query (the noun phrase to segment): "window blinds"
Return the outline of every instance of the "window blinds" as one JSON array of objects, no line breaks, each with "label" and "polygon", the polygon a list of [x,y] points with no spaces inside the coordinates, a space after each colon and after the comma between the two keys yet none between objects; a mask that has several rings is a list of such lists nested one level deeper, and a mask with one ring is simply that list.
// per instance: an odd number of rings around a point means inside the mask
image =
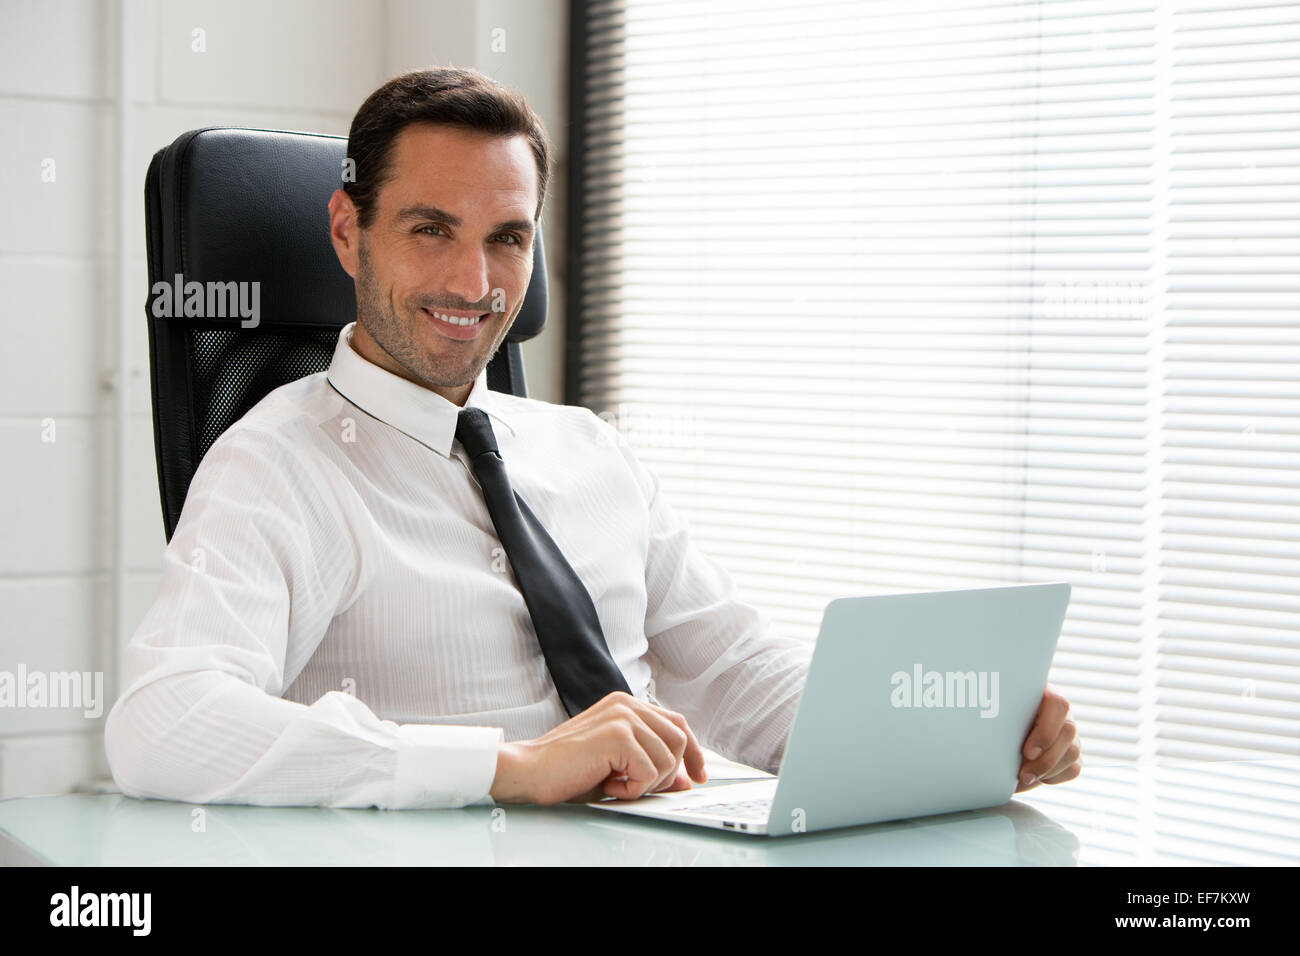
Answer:
[{"label": "window blinds", "polygon": [[588,406],[621,429],[690,522],[699,544],[724,565],[778,631],[813,639],[826,601],[846,595],[1068,579],[1074,590],[1050,681],[1070,698],[1090,762],[1294,756],[1300,745],[1300,4],[1117,2],[832,2],[596,0],[575,4],[568,401]]}]

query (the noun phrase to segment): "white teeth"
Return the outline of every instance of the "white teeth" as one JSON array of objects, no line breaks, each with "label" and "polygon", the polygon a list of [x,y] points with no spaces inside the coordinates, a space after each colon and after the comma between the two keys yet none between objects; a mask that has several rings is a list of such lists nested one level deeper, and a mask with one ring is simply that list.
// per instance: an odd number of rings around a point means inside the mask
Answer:
[{"label": "white teeth", "polygon": [[443,321],[460,326],[467,326],[475,324],[480,321],[481,317],[463,318],[454,317],[446,315],[430,310],[435,317]]}]

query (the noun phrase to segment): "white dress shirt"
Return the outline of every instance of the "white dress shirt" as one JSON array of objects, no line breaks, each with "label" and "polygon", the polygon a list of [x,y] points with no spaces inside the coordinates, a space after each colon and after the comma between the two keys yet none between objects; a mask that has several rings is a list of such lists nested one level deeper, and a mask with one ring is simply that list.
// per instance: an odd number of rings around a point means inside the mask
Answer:
[{"label": "white dress shirt", "polygon": [[[454,437],[459,406],[362,358],[350,345],[352,324],[341,331],[329,370],[277,388],[215,442],[197,469],[173,538],[164,552],[160,592],[124,652],[119,697],[106,720],[105,747],[114,779],[127,795],[203,803],[400,808],[454,807],[489,802],[500,741],[536,738],[567,719],[465,451]],[[634,695],[682,712],[702,744],[731,759],[774,772],[778,769],[812,650],[806,642],[770,635],[768,616],[738,599],[728,573],[691,543],[686,525],[617,430],[584,407],[558,405],[490,391],[483,372],[466,401],[488,412],[512,486],[544,524],[591,594],[610,650]]]}]

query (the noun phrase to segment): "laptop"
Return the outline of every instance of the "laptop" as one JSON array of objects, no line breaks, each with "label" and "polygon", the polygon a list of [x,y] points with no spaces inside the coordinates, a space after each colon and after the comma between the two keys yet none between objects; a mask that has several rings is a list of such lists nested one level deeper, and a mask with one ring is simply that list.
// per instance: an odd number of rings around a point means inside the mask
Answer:
[{"label": "laptop", "polygon": [[596,809],[754,835],[779,836],[1004,805],[1015,792],[1024,741],[1037,714],[1069,600],[1070,583],[1050,583],[839,598],[827,605],[778,776],[625,800],[610,798],[587,804]]}]

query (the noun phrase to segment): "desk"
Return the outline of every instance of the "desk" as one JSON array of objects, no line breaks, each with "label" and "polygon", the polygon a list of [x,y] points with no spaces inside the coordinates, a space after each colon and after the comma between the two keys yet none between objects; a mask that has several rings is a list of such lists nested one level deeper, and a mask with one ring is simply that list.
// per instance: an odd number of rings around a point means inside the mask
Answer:
[{"label": "desk", "polygon": [[0,800],[0,863],[89,866],[176,865],[949,865],[1012,866],[1138,865],[1294,865],[1300,862],[1300,757],[1259,761],[1170,763],[1087,768],[1079,779],[1056,787],[1040,786],[1001,807],[778,838],[768,838],[611,815],[580,805],[404,811],[206,806],[128,798],[120,794],[76,794]]}]

